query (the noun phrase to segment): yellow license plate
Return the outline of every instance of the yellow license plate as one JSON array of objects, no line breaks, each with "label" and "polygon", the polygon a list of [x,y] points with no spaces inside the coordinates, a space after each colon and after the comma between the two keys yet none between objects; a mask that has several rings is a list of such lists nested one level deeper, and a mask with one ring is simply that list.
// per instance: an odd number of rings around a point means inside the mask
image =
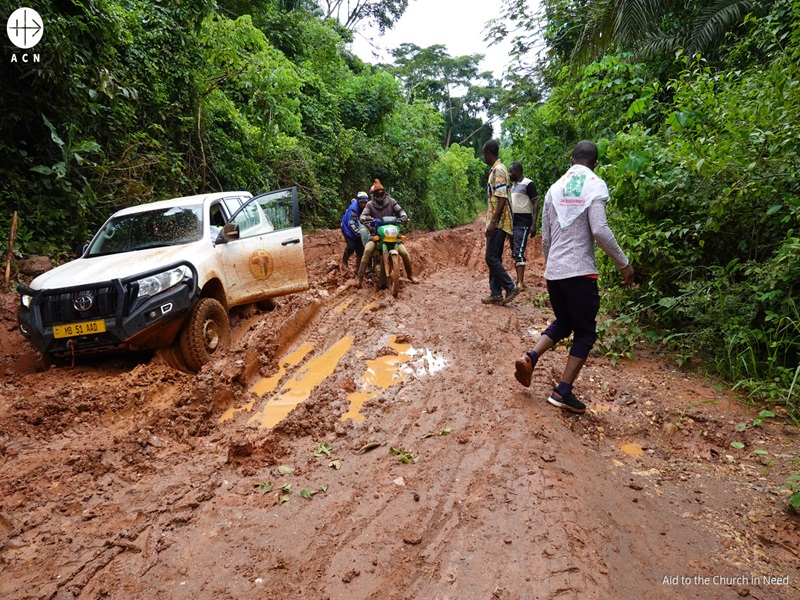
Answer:
[{"label": "yellow license plate", "polygon": [[53,338],[62,338],[101,333],[106,331],[105,320],[96,320],[62,325],[53,326]]}]

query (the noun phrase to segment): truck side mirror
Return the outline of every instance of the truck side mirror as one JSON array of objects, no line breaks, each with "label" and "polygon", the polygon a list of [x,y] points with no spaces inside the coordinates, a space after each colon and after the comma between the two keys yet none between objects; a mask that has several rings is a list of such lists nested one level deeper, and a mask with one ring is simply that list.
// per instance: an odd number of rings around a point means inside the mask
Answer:
[{"label": "truck side mirror", "polygon": [[223,230],[223,239],[227,241],[235,240],[239,239],[239,223],[230,222],[225,224]]}]

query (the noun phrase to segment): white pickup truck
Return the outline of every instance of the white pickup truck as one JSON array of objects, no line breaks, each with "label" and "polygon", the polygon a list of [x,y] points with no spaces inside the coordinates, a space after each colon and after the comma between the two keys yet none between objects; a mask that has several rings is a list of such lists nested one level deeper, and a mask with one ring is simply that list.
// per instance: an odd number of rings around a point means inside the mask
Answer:
[{"label": "white pickup truck", "polygon": [[28,286],[18,285],[21,301],[18,317],[21,333],[44,355],[65,356],[112,351],[166,348],[164,354],[173,366],[194,370],[228,350],[231,338],[228,311],[232,307],[306,290],[308,285],[296,187],[255,195],[245,192],[213,193],[150,203],[125,209],[113,214],[94,236],[81,257],[38,276]]}]

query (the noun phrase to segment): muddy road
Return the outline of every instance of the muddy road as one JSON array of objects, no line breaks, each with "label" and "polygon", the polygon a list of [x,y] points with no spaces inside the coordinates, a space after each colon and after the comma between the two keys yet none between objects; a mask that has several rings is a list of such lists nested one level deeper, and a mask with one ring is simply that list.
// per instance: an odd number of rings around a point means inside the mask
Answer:
[{"label": "muddy road", "polygon": [[445,232],[411,234],[408,244],[421,284],[403,283],[399,297],[353,288],[337,264],[343,245],[338,231],[316,231],[305,237],[312,290],[282,300],[269,312],[250,307],[236,311],[231,355],[194,375],[173,371],[159,354],[87,360],[47,368],[16,331],[16,294],[0,293],[0,598],[224,599],[271,598],[350,599],[497,599],[800,598],[800,518],[785,512],[789,493],[780,487],[800,463],[798,431],[777,417],[752,426],[754,416],[721,384],[679,371],[668,356],[640,350],[636,360],[612,364],[604,357],[591,356],[575,390],[590,408],[584,416],[566,415],[545,402],[566,358],[563,346],[541,358],[529,390],[514,381],[514,362],[553,317],[543,302],[542,258],[529,265],[528,289],[506,308],[479,303],[488,288],[480,224]]}]

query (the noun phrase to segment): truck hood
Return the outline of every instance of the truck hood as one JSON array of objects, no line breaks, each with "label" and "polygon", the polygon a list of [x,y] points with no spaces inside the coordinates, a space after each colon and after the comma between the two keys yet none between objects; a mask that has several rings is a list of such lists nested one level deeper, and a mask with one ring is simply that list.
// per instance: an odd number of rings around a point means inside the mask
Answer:
[{"label": "truck hood", "polygon": [[190,257],[197,257],[200,252],[207,253],[211,247],[208,240],[201,240],[190,244],[150,249],[86,258],[80,258],[55,268],[35,278],[30,285],[33,290],[65,288],[100,283],[133,276],[167,266]]}]

